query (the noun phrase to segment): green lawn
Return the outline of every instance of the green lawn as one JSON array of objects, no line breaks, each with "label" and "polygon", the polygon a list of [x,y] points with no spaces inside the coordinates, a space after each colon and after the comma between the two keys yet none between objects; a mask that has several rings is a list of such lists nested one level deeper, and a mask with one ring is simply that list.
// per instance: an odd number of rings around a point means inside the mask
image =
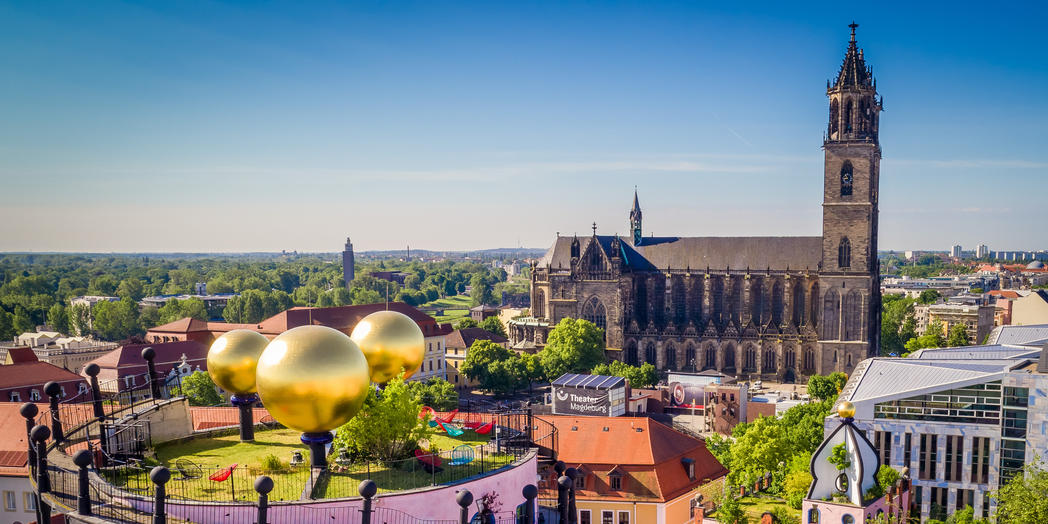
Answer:
[{"label": "green lawn", "polygon": [[780,507],[784,508],[793,514],[799,519],[801,512],[790,507],[781,499],[768,496],[752,496],[739,499],[740,505],[752,521],[758,521],[763,513]]},{"label": "green lawn", "polygon": [[425,306],[432,306],[444,308],[444,315],[434,315],[434,318],[440,323],[453,323],[469,316],[469,309],[471,306],[471,298],[467,295],[455,295],[457,296],[443,298],[422,305]]}]

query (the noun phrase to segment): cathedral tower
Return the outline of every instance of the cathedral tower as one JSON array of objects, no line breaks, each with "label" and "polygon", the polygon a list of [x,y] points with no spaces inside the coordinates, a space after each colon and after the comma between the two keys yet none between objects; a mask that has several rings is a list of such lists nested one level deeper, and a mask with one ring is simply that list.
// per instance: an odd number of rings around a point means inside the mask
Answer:
[{"label": "cathedral tower", "polygon": [[630,213],[630,230],[632,234],[633,243],[634,247],[640,245],[642,240],[642,213],[639,205],[639,201],[636,189],[635,192],[633,206]]},{"label": "cathedral tower", "polygon": [[824,370],[849,369],[868,354],[876,354],[880,328],[879,268],[877,260],[877,236],[879,165],[881,154],[878,137],[882,101],[878,97],[872,72],[865,64],[863,51],[857,47],[855,32],[857,24],[850,24],[851,36],[843,63],[834,82],[828,82],[829,120],[824,142],[823,260],[819,278],[826,283],[820,339],[846,342],[832,351],[825,351]]}]

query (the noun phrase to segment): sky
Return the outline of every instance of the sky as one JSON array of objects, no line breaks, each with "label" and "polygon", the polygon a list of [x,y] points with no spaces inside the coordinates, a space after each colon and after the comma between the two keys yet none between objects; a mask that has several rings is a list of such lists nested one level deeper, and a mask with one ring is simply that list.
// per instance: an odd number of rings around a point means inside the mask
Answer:
[{"label": "sky", "polygon": [[575,2],[200,2],[0,2],[0,251],[150,252],[339,251],[348,235],[358,251],[411,248],[450,250],[549,246],[557,234],[589,234],[594,221],[602,234],[625,234],[635,186],[640,194],[645,232],[661,236],[816,235],[821,234],[822,138],[829,109],[824,87],[843,61],[851,20],[882,95],[880,249],[941,249],[985,243],[992,249],[1048,249],[1044,203],[1048,188],[1048,62],[1041,25],[1048,7],[1042,3],[986,3]]}]

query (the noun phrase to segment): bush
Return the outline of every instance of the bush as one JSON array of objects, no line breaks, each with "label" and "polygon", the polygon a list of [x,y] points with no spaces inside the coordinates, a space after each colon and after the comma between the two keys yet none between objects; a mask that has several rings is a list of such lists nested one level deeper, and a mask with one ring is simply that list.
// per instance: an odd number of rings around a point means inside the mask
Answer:
[{"label": "bush", "polygon": [[289,469],[289,465],[283,462],[275,455],[271,454],[264,456],[261,460],[260,469],[266,473],[273,473],[285,471]]},{"label": "bush", "polygon": [[800,518],[793,512],[781,507],[774,507],[771,511],[774,521],[780,524],[801,524]]}]

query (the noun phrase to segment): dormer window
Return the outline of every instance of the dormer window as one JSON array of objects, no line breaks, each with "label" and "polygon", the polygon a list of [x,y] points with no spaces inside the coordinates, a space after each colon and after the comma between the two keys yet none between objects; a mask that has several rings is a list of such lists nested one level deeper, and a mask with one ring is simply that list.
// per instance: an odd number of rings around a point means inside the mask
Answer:
[{"label": "dormer window", "polygon": [[41,400],[41,396],[38,390],[34,389],[33,388],[30,392],[30,401],[37,401]]},{"label": "dormer window", "polygon": [[577,470],[575,481],[575,490],[581,490],[585,488],[586,473]]},{"label": "dormer window", "polygon": [[685,457],[681,459],[681,463],[684,469],[688,476],[689,480],[693,481],[696,479],[695,474],[695,463],[694,459]]},{"label": "dormer window", "polygon": [[622,474],[616,470],[617,471],[612,471],[609,475],[609,485],[610,489],[614,491],[618,491],[622,490]]},{"label": "dormer window", "polygon": [[17,391],[14,391],[10,392],[9,397],[11,402],[19,402],[21,401],[20,397],[20,393]]}]

